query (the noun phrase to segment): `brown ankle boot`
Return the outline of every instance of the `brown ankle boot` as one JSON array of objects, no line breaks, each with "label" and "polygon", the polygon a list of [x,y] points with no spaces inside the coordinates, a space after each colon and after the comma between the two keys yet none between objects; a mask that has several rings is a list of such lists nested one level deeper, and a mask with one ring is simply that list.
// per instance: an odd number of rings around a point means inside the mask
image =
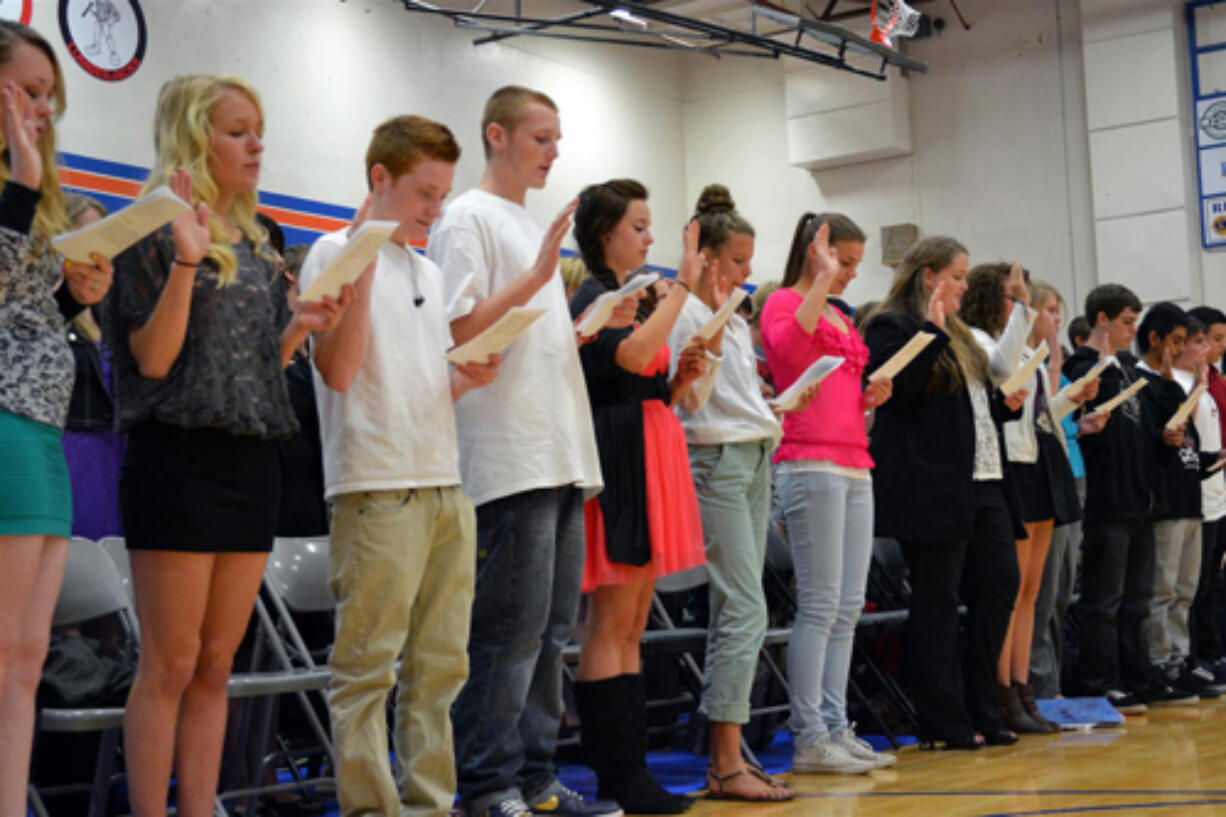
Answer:
[{"label": "brown ankle boot", "polygon": [[1016,689],[1012,686],[998,686],[998,694],[1003,722],[1008,728],[1019,734],[1039,734],[1048,732],[1047,728],[1038,723],[1027,714],[1020,701]]}]

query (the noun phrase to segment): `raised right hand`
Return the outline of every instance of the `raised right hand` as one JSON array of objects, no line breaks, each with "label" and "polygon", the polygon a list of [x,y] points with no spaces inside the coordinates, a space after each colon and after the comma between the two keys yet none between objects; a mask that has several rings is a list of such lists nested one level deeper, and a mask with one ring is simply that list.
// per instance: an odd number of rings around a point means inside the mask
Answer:
[{"label": "raised right hand", "polygon": [[945,321],[946,319],[943,296],[947,281],[944,278],[937,283],[930,297],[928,305],[928,320],[942,330],[945,328]]},{"label": "raised right hand", "polygon": [[0,100],[3,104],[4,118],[4,137],[9,154],[10,170],[14,181],[33,190],[39,190],[42,171],[42,159],[38,149],[38,121],[31,98],[12,81],[7,81],[0,90]]},{"label": "raised right hand", "polygon": [[826,292],[838,273],[839,266],[837,249],[830,244],[829,237],[830,229],[828,223],[823,223],[816,233],[806,252],[815,272],[814,285],[820,287],[822,292]]},{"label": "raised right hand", "polygon": [[560,212],[546,232],[539,250],[537,258],[532,267],[533,278],[542,286],[551,279],[556,272],[560,257],[561,245],[572,224],[572,217],[578,203],[578,198],[571,200]]},{"label": "raised right hand", "polygon": [[1030,306],[1029,288],[1026,283],[1023,269],[1018,261],[1014,260],[1004,286],[1004,290],[1006,295],[1020,301],[1028,307]]},{"label": "raised right hand", "polygon": [[[209,207],[205,202],[199,202],[193,211],[181,214],[172,221],[172,228],[176,258],[187,264],[197,264],[207,254],[211,241],[209,226]],[[172,175],[169,181],[170,188],[177,196],[190,205],[193,203],[193,186],[191,176],[183,167],[179,167]]]}]

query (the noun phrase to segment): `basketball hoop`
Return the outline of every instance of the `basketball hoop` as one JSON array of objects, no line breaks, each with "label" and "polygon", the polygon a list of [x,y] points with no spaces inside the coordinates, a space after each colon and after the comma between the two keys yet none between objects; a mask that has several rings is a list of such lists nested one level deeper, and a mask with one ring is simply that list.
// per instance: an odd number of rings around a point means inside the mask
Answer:
[{"label": "basketball hoop", "polygon": [[894,47],[891,36],[912,37],[918,30],[922,14],[909,6],[902,0],[873,0],[870,12],[870,18],[872,27],[871,40],[889,47]]}]

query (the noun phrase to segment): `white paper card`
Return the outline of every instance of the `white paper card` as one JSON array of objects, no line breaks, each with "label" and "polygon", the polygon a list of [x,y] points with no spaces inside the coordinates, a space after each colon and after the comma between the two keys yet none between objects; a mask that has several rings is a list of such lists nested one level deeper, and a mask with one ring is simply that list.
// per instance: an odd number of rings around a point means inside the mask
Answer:
[{"label": "white paper card", "polygon": [[588,310],[586,315],[577,327],[579,332],[585,337],[590,337],[594,335],[608,323],[617,304],[623,299],[655,283],[659,278],[659,274],[652,272],[631,279],[621,286],[618,290],[607,292],[596,299]]},{"label": "white paper card", "polygon": [[802,375],[787,389],[769,404],[777,411],[782,412],[790,410],[799,404],[802,394],[809,388],[820,383],[833,372],[846,360],[840,356],[831,356],[827,355],[820,358],[808,367]]},{"label": "white paper card", "polygon": [[376,255],[381,246],[386,242],[400,225],[394,221],[367,221],[362,224],[350,238],[341,251],[299,298],[304,301],[320,301],[325,296],[339,298],[343,285],[355,282]]},{"label": "white paper card", "polygon": [[1048,354],[1048,346],[1046,340],[1043,340],[1030,358],[1002,383],[999,388],[1004,395],[1009,396],[1032,383],[1035,373],[1044,362]]},{"label": "white paper card", "polygon": [[1093,380],[1098,377],[1111,365],[1117,363],[1116,357],[1109,355],[1101,358],[1083,375],[1060,390],[1059,394],[1071,399],[1074,395],[1078,394]]},{"label": "white paper card", "polygon": [[1143,377],[1141,377],[1127,388],[1122,391],[1114,397],[1106,401],[1095,408],[1093,413],[1102,414],[1108,413],[1114,409],[1148,385],[1148,381]]},{"label": "white paper card", "polygon": [[500,354],[522,333],[547,310],[541,309],[532,309],[516,306],[505,313],[500,319],[466,343],[452,349],[445,357],[448,362],[458,364],[473,362],[485,362],[491,354]]},{"label": "white paper card", "polygon": [[728,297],[723,305],[705,325],[701,328],[696,335],[705,341],[710,340],[724,325],[747,296],[748,292],[738,286],[730,292]]},{"label": "white paper card", "polygon": [[1181,405],[1175,414],[1167,422],[1165,428],[1172,431],[1186,422],[1197,405],[1201,397],[1206,392],[1206,386],[1202,383],[1195,388]]},{"label": "white paper card", "polygon": [[183,213],[193,209],[166,186],[161,186],[120,210],[86,227],[59,235],[52,239],[52,244],[67,260],[90,264],[92,253],[110,259]]},{"label": "white paper card", "polygon": [[900,349],[874,372],[869,376],[869,382],[875,382],[885,379],[891,379],[895,377],[920,354],[925,347],[935,339],[936,335],[928,332],[919,331]]}]

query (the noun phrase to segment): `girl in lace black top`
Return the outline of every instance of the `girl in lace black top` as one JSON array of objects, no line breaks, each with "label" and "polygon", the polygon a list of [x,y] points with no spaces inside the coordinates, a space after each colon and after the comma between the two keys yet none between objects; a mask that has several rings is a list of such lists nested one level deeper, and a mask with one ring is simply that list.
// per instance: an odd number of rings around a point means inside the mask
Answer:
[{"label": "girl in lace black top", "polygon": [[[57,177],[53,120],[64,107],[63,82],[53,49],[36,31],[17,23],[0,20],[0,100],[3,104],[3,154],[0,158],[0,402],[0,554],[4,567],[0,576],[0,730],[5,746],[0,751],[0,814],[24,814],[27,775],[34,720],[34,696],[46,650],[52,614],[63,575],[72,516],[69,480],[61,438],[72,388],[74,364],[65,333],[64,315],[56,302],[79,304],[100,301],[110,283],[110,264],[102,258],[94,265],[68,265],[50,246],[49,239],[69,226]],[[66,275],[58,295],[52,293]]]},{"label": "girl in lace black top", "polygon": [[338,302],[304,303],[290,316],[278,259],[255,220],[256,192],[262,151],[263,117],[256,91],[237,77],[193,75],[167,81],[159,95],[155,123],[156,164],[147,187],[166,184],[196,208],[116,258],[116,295],[111,299],[106,327],[115,352],[117,416],[130,435],[121,478],[120,499],[142,632],[142,654],[126,709],[125,727],[130,796],[136,814],[164,814],[173,757],[176,766],[179,813],[208,811],[216,789],[225,723],[226,686],[233,658],[251,612],[277,522],[280,485],[277,439],[297,429],[282,370],[309,331],[331,329],[352,293],[350,288]]}]

